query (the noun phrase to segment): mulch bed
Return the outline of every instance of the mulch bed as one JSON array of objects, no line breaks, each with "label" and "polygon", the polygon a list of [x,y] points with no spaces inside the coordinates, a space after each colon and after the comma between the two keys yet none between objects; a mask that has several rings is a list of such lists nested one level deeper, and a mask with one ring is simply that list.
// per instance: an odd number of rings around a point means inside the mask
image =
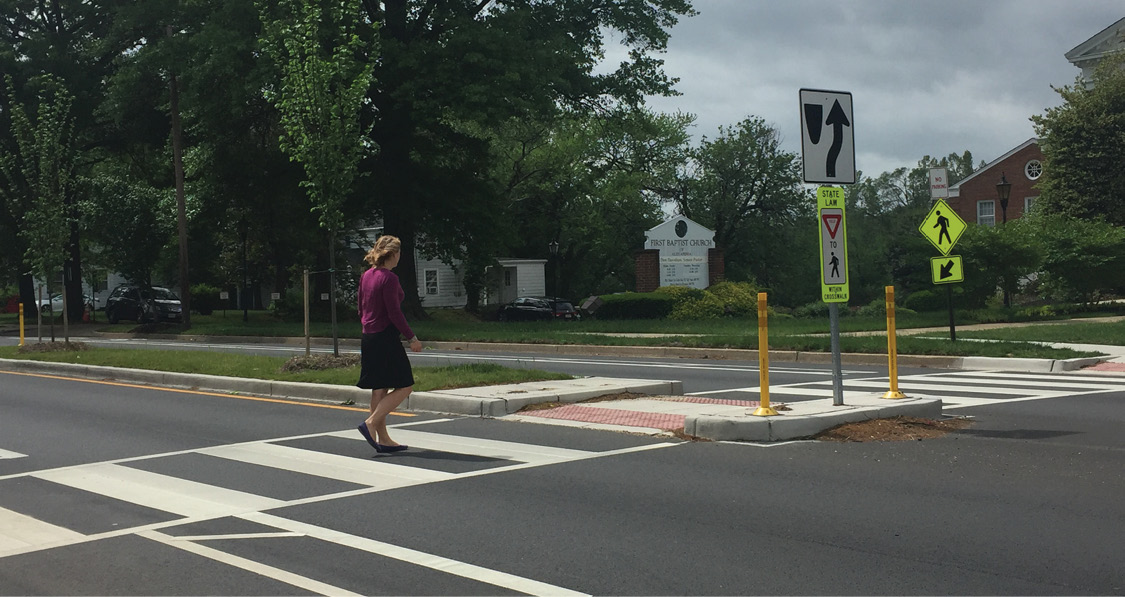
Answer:
[{"label": "mulch bed", "polygon": [[322,370],[355,366],[360,365],[360,355],[353,353],[337,355],[320,354],[307,356],[298,356],[290,358],[280,369],[286,372],[296,372],[310,370]]},{"label": "mulch bed", "polygon": [[823,441],[854,442],[891,441],[917,441],[942,437],[949,433],[969,427],[972,423],[970,419],[957,418],[937,420],[909,417],[896,417],[885,419],[878,419],[860,422],[848,423],[826,430],[812,438]]}]

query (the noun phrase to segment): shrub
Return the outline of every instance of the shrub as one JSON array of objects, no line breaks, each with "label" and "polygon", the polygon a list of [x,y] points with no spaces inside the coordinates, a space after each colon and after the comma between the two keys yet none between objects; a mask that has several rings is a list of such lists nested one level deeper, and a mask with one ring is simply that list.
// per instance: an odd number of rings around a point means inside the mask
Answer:
[{"label": "shrub", "polygon": [[708,292],[701,291],[698,296],[689,296],[685,299],[678,301],[669,314],[669,319],[682,320],[711,319],[721,318],[724,314],[724,303],[716,296]]},{"label": "shrub", "polygon": [[855,315],[860,316],[875,317],[877,316],[886,317],[886,298],[878,298],[865,305],[858,307],[855,311]]},{"label": "shrub", "polygon": [[736,316],[757,316],[757,301],[758,289],[750,283],[740,282],[722,281],[708,288],[707,291],[723,304],[723,313]]},{"label": "shrub", "polygon": [[[907,308],[917,312],[929,312],[947,310],[949,306],[948,291],[943,289],[914,291],[901,303]],[[953,307],[962,308],[967,307],[963,303],[964,293],[957,285],[953,289]]]},{"label": "shrub", "polygon": [[210,315],[220,304],[220,289],[216,287],[206,284],[199,284],[191,286],[191,308],[202,315]]},{"label": "shrub", "polygon": [[595,312],[598,319],[659,319],[667,317],[676,303],[676,298],[662,292],[642,293],[626,292],[622,293],[600,296],[604,304]]},{"label": "shrub", "polygon": [[793,312],[794,317],[801,318],[817,318],[826,317],[830,314],[828,304],[821,301],[818,301],[795,308]]},{"label": "shrub", "polygon": [[[304,298],[302,290],[290,289],[282,294],[281,298],[271,301],[267,309],[272,316],[282,321],[290,322],[303,321],[304,317]],[[316,306],[310,305],[310,311],[318,310]],[[327,306],[323,309],[327,312]]]}]

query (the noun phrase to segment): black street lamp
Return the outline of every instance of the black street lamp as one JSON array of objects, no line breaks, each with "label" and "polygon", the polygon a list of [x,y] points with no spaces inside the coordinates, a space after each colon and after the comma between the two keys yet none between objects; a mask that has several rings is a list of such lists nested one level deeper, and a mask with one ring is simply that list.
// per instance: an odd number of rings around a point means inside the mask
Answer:
[{"label": "black street lamp", "polygon": [[550,254],[554,260],[554,284],[553,293],[558,296],[558,272],[559,266],[557,258],[560,244],[557,240],[553,240],[548,244]]},{"label": "black street lamp", "polygon": [[1006,223],[1006,211],[1010,195],[1012,184],[1007,181],[1004,173],[1003,172],[1001,180],[996,186],[997,192],[1002,212],[1002,223]]},{"label": "black street lamp", "polygon": [[[1004,173],[1002,173],[1001,181],[996,184],[997,193],[1002,212],[1002,223],[1006,225],[1006,211],[1010,195],[1012,185],[1007,181]],[[1005,286],[1003,293],[1003,303],[1006,308],[1010,306],[1010,294]]]}]

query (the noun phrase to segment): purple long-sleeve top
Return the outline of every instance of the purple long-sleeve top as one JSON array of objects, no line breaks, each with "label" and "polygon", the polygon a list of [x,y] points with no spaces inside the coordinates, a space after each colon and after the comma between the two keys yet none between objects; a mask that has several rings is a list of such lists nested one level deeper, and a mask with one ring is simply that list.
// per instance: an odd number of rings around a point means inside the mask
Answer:
[{"label": "purple long-sleeve top", "polygon": [[405,338],[410,339],[415,336],[402,313],[401,304],[405,295],[397,275],[385,268],[371,268],[363,273],[358,290],[359,308],[363,334],[382,332],[389,325],[394,325]]}]

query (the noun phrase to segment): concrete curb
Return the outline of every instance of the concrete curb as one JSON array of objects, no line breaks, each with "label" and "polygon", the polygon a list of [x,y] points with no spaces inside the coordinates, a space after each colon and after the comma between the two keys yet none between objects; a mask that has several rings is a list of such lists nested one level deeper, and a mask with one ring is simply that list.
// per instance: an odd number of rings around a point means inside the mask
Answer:
[{"label": "concrete curb", "polygon": [[806,438],[831,428],[845,423],[903,416],[937,419],[941,417],[942,403],[941,399],[915,399],[887,400],[873,398],[852,401],[857,404],[831,406],[831,401],[815,401],[790,403],[793,414],[783,412],[777,416],[758,417],[747,414],[742,416],[720,415],[688,415],[685,419],[684,433],[707,439],[731,441],[779,441]]},{"label": "concrete curb", "polygon": [[[411,393],[402,409],[488,417],[497,417],[515,413],[526,405],[547,402],[573,402],[624,392],[667,395],[683,394],[682,382],[594,377],[569,380],[536,382]],[[351,401],[359,405],[366,405],[371,391],[351,386],[275,381],[197,374],[175,373],[147,370],[0,358],[0,370],[105,381],[110,381],[229,394],[244,394],[271,398],[338,403]]]}]

